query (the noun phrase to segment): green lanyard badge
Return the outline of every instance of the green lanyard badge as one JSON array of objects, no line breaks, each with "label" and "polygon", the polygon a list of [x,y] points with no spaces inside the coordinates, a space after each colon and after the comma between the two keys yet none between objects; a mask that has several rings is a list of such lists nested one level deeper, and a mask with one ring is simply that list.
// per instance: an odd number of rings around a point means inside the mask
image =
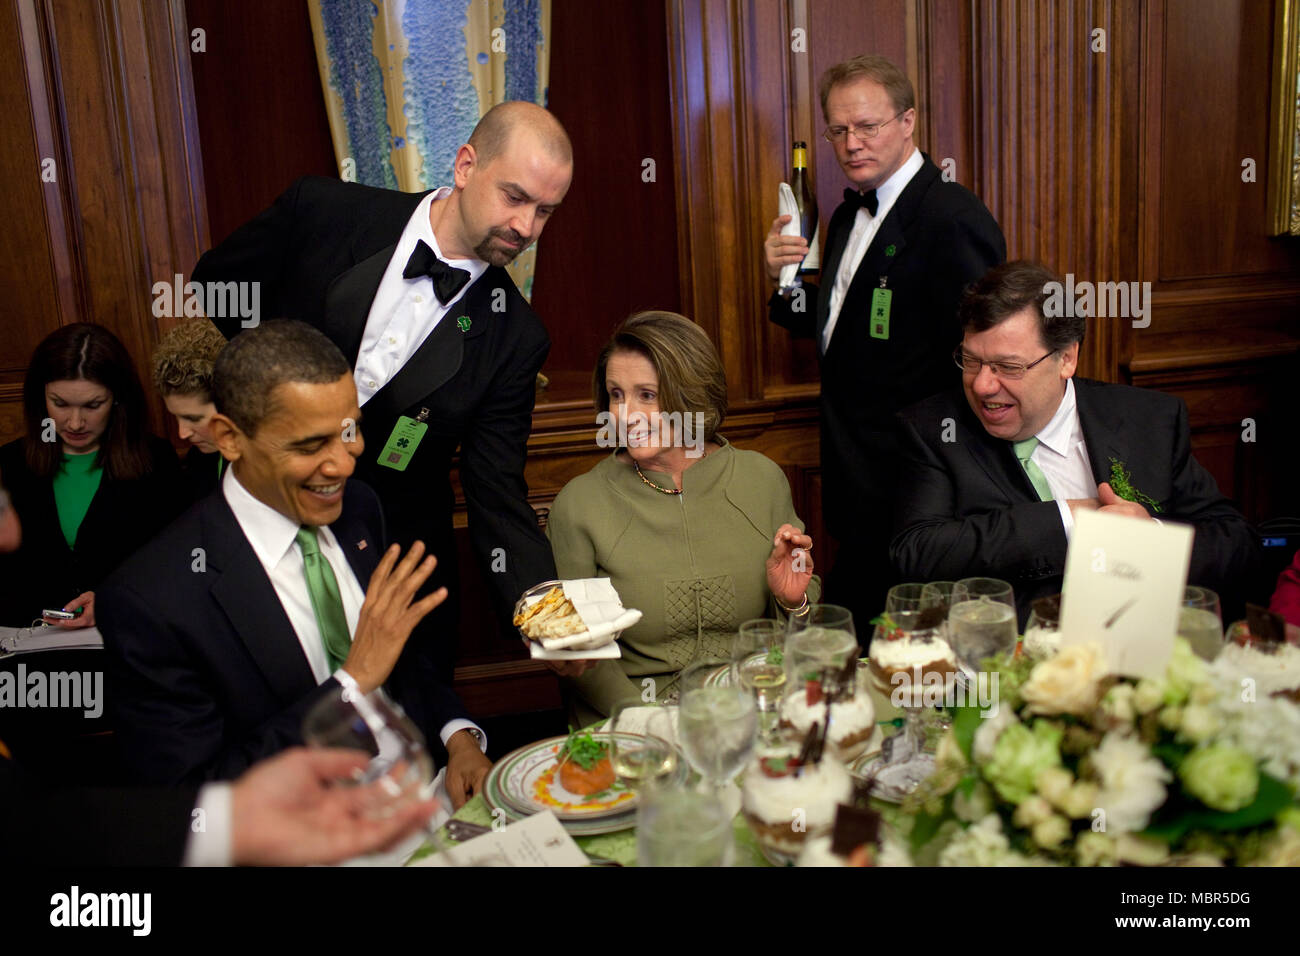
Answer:
[{"label": "green lanyard badge", "polygon": [[423,408],[416,419],[403,415],[398,418],[391,433],[379,455],[377,462],[380,466],[390,468],[400,472],[405,471],[428,428],[426,420],[429,413],[428,408]]}]

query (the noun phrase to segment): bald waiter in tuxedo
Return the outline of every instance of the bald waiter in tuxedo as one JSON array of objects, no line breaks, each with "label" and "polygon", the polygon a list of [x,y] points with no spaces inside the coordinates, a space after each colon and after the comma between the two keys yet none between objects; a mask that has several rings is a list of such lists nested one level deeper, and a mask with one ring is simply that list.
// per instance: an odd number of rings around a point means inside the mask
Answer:
[{"label": "bald waiter in tuxedo", "polygon": [[[455,660],[458,582],[450,472],[456,452],[474,549],[505,618],[524,589],[556,575],[550,549],[529,503],[523,472],[537,377],[551,345],[545,329],[503,267],[537,239],[568,190],[574,164],[568,135],[550,113],[530,103],[510,102],[489,110],[455,158],[452,185],[419,195],[318,178],[300,179],[269,208],[201,258],[193,273],[194,282],[258,282],[263,315],[303,320],[328,334],[354,368],[366,448],[356,474],[379,494],[389,534],[403,546],[422,539],[440,561],[427,589],[447,586],[450,598],[419,625],[414,639],[434,644],[441,676],[450,682]],[[240,331],[240,317],[210,316],[228,337]]]}]

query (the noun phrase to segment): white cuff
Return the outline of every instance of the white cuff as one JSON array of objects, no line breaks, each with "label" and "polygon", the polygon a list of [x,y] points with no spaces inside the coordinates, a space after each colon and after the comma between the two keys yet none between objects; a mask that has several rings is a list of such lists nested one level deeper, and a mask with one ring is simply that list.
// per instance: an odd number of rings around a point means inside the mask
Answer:
[{"label": "white cuff", "polygon": [[1072,534],[1074,524],[1071,510],[1066,500],[1058,499],[1054,499],[1058,507],[1063,525],[1065,534],[1068,542]]},{"label": "white cuff", "polygon": [[232,862],[232,785],[228,783],[208,783],[201,788],[190,822],[190,832],[182,862],[184,866],[204,867],[213,866],[230,866]]},{"label": "white cuff", "polygon": [[441,741],[445,747],[451,736],[457,732],[466,729],[475,731],[481,752],[486,752],[486,735],[474,722],[459,717],[448,722],[441,728],[440,735]]},{"label": "white cuff", "polygon": [[355,694],[360,690],[357,681],[341,667],[331,675],[337,680],[341,686],[344,694],[344,700],[347,700],[350,695]]}]

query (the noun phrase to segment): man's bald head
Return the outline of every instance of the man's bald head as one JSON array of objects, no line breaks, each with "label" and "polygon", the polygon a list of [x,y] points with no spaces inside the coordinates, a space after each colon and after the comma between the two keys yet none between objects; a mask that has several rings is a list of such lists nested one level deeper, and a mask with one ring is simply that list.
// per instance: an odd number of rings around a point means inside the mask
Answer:
[{"label": "man's bald head", "polygon": [[469,139],[469,144],[474,150],[479,165],[487,165],[506,148],[512,136],[523,131],[530,133],[535,141],[555,160],[565,165],[572,165],[573,153],[570,140],[562,125],[549,111],[528,101],[508,101],[492,107],[477,124]]}]

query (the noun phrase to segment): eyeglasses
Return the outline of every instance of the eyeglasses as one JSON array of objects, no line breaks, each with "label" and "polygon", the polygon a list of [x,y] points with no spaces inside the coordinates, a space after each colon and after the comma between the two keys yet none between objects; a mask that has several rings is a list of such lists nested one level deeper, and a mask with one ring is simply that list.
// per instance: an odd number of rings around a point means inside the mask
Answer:
[{"label": "eyeglasses", "polygon": [[1058,351],[1054,349],[1039,359],[1031,363],[1027,364],[993,361],[987,362],[966,353],[962,347],[958,345],[953,354],[953,358],[958,367],[966,374],[977,375],[983,365],[987,365],[992,373],[999,378],[1009,380],[1017,380],[1023,378],[1028,371]]},{"label": "eyeglasses", "polygon": [[858,140],[863,141],[874,139],[882,128],[905,114],[906,110],[896,114],[888,120],[882,123],[872,123],[856,124],[851,127],[840,125],[828,126],[824,132],[824,138],[833,144],[837,144],[843,142],[850,131]]}]

